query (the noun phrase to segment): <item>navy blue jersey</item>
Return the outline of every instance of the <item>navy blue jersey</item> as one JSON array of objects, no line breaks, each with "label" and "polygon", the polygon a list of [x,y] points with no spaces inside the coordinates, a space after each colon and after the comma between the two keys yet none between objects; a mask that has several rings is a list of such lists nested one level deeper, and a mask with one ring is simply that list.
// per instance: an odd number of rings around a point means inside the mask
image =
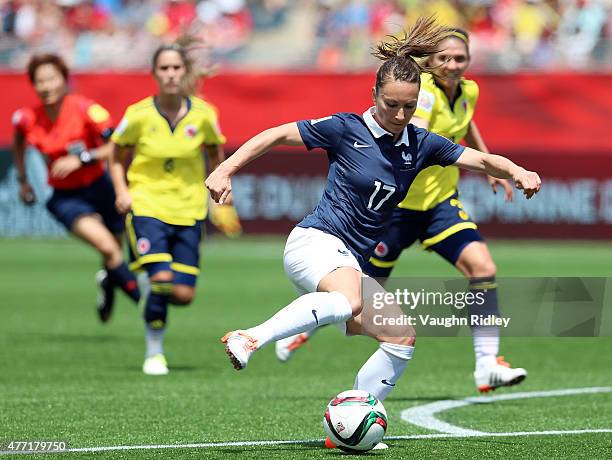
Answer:
[{"label": "navy blue jersey", "polygon": [[330,164],[326,186],[322,197],[315,209],[297,225],[306,228],[313,227],[340,238],[362,266],[367,262],[373,250],[382,237],[393,211],[405,196],[414,179],[421,170],[432,165],[449,166],[457,160],[465,148],[442,137],[411,125],[406,128],[398,141],[394,141],[392,135],[381,128],[367,111],[363,117],[353,113],[340,113],[316,120],[305,120],[296,122],[303,141],[308,150],[321,147],[327,151]]}]

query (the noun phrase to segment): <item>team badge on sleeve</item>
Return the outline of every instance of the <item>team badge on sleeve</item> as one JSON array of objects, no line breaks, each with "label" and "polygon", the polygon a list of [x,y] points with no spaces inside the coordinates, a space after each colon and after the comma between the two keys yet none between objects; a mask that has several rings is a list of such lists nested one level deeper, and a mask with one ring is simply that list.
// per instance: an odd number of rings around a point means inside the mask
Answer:
[{"label": "team badge on sleeve", "polygon": [[418,104],[418,108],[423,110],[427,112],[431,112],[435,101],[435,95],[428,91],[421,89],[419,93]]},{"label": "team badge on sleeve", "polygon": [[93,104],[87,109],[87,114],[90,118],[90,119],[96,123],[101,123],[108,120],[111,117],[107,110],[102,107],[101,105],[97,104]]}]

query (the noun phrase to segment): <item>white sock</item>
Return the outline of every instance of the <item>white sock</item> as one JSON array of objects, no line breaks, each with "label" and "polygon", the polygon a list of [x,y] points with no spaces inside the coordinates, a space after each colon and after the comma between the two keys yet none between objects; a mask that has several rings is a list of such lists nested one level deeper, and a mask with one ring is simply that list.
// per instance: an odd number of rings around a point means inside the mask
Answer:
[{"label": "white sock", "polygon": [[315,292],[301,296],[275,314],[272,318],[257,326],[246,330],[246,333],[258,341],[258,349],[272,341],[275,341],[325,325],[334,323],[345,322],[352,317],[352,309],[346,296],[338,292]]},{"label": "white sock", "polygon": [[148,324],[145,324],[145,333],[146,353],[145,355],[147,358],[158,354],[163,354],[163,340],[165,331],[165,327],[160,329],[155,329],[151,328]]},{"label": "white sock", "polygon": [[498,364],[496,359],[499,349],[499,327],[493,326],[488,326],[484,327],[477,327],[472,329],[473,343],[476,362],[476,370],[490,367]]},{"label": "white sock", "polygon": [[359,371],[355,380],[353,389],[363,390],[367,391],[376,397],[382,402],[393,388],[405,370],[409,361],[412,357],[414,350],[413,346],[402,345],[387,343],[381,343],[378,350],[369,358]]}]

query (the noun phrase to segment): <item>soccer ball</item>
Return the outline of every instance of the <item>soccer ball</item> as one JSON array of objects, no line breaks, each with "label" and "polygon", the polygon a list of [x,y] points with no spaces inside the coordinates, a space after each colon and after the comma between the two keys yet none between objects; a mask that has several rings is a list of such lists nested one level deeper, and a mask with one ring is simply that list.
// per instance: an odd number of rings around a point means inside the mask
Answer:
[{"label": "soccer ball", "polygon": [[323,421],[323,426],[326,433],[335,446],[346,452],[364,452],[370,450],[383,439],[387,426],[387,415],[383,404],[375,397],[366,391],[358,390],[348,390],[339,394],[328,403]]}]

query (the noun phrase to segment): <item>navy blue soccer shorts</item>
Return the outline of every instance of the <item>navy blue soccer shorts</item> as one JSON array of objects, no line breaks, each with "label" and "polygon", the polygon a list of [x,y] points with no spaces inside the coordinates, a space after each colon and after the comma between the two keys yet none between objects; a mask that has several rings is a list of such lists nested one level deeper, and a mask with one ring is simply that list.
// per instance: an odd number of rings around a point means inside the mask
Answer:
[{"label": "navy blue soccer shorts", "polygon": [[161,271],[172,271],[174,275],[173,283],[194,286],[199,274],[199,248],[202,232],[202,221],[196,221],[195,225],[191,226],[173,225],[151,217],[137,216],[130,213],[126,218],[126,224],[129,243],[131,260],[130,269],[135,270],[142,268],[151,276]]},{"label": "navy blue soccer shorts", "polygon": [[83,215],[96,214],[100,215],[106,227],[114,234],[121,234],[124,230],[124,218],[117,211],[115,207],[115,192],[108,173],[104,173],[101,177],[89,185],[81,188],[65,190],[61,189],[54,189],[53,194],[46,204],[48,210],[67,230],[71,231],[75,221]]},{"label": "navy blue soccer shorts", "polygon": [[463,250],[470,242],[483,240],[476,224],[472,221],[455,194],[428,211],[418,211],[399,208],[395,209],[389,226],[383,239],[377,246],[369,261],[363,269],[366,274],[373,277],[385,278],[389,276],[402,251],[412,245],[416,240],[420,241],[424,249],[435,251],[454,266]]}]

